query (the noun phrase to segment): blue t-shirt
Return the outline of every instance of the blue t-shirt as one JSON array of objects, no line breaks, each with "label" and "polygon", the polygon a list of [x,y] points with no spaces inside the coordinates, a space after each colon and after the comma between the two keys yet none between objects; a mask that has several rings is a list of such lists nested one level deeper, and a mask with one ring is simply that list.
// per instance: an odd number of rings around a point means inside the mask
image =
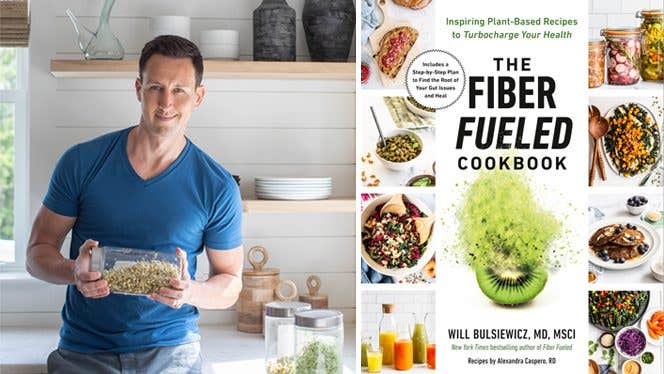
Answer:
[{"label": "blue t-shirt", "polygon": [[[242,244],[241,230],[242,212],[241,199],[238,187],[231,175],[210,157],[189,141],[177,159],[162,173],[148,180],[143,180],[130,165],[126,150],[129,127],[74,146],[64,153],[55,167],[43,205],[58,214],[77,218],[72,231],[70,258],[75,259],[83,242],[88,239],[98,240],[100,246],[117,246],[174,253],[177,246],[187,252],[189,274],[194,280],[196,265],[196,256],[203,251],[203,246],[220,250],[236,248]],[[84,353],[109,351],[118,353],[139,351],[153,347],[177,345],[200,340],[196,321],[199,315],[197,308],[187,304],[176,310],[143,296],[112,294],[100,299],[85,298],[74,285],[69,285],[62,313],[63,325],[60,332],[60,348]]]}]

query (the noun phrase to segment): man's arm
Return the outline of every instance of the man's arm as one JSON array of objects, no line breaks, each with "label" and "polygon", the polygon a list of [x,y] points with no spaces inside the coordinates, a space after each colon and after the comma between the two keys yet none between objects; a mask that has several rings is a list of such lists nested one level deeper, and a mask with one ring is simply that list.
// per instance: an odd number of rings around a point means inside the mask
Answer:
[{"label": "man's arm", "polygon": [[59,215],[42,205],[39,210],[32,227],[26,254],[26,270],[34,277],[50,283],[59,284],[74,284],[74,269],[75,261],[63,257],[59,251],[66,235],[74,225],[76,218]]},{"label": "man's arm", "polygon": [[101,272],[89,272],[90,250],[99,244],[93,240],[86,240],[79,249],[79,255],[75,261],[61,256],[60,249],[66,235],[74,225],[76,218],[60,215],[41,205],[33,224],[26,253],[26,269],[33,277],[55,284],[75,284],[80,292],[86,297],[98,298],[106,296],[110,293],[106,281],[101,279]]},{"label": "man's arm", "polygon": [[209,263],[210,275],[206,281],[191,281],[187,270],[186,253],[178,247],[176,252],[183,262],[183,279],[171,279],[169,287],[163,287],[148,297],[174,308],[179,308],[184,304],[188,304],[205,309],[225,309],[233,305],[237,300],[242,288],[241,275],[243,264],[243,246],[227,250],[218,250],[207,248],[206,251]]},{"label": "man's arm", "polygon": [[190,298],[188,303],[200,308],[207,309],[225,309],[231,307],[238,299],[242,286],[241,276],[243,265],[244,252],[242,246],[228,250],[224,250],[206,249],[210,272],[209,277],[206,281],[202,281],[192,282]]}]

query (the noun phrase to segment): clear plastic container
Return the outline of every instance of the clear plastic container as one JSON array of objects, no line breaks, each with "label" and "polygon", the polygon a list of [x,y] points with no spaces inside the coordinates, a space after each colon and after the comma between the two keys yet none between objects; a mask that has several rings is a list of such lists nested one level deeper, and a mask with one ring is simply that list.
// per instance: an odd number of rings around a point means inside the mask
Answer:
[{"label": "clear plastic container", "polygon": [[630,85],[638,83],[640,79],[641,37],[641,32],[640,28],[624,28],[622,29],[603,29],[600,34],[606,38],[608,49],[608,57],[607,74],[608,84],[613,85]]},{"label": "clear plastic container", "polygon": [[174,278],[181,279],[184,271],[181,260],[174,252],[169,253],[129,248],[107,247],[92,248],[92,253],[90,265],[90,271],[101,272],[103,277],[108,283],[111,292],[134,295],[148,295],[156,292],[159,288],[169,286],[169,281]]},{"label": "clear plastic container", "polygon": [[318,373],[333,374],[341,374],[343,370],[343,361],[342,356],[344,336],[343,327],[343,313],[331,310],[311,310],[295,313],[296,374],[314,374]]},{"label": "clear plastic container", "polygon": [[295,349],[295,331],[294,327],[295,319],[295,313],[311,309],[311,304],[300,302],[278,301],[266,304],[264,325],[265,333],[265,355],[266,373],[271,374],[291,374],[295,373],[294,353]]},{"label": "clear plastic container", "polygon": [[643,80],[660,81],[664,80],[664,10],[642,10],[637,12],[636,16],[643,19],[641,24],[642,40],[641,71],[641,76]]},{"label": "clear plastic container", "polygon": [[591,40],[588,44],[588,87],[593,88],[598,87],[604,84],[605,78],[606,43],[604,40]]}]

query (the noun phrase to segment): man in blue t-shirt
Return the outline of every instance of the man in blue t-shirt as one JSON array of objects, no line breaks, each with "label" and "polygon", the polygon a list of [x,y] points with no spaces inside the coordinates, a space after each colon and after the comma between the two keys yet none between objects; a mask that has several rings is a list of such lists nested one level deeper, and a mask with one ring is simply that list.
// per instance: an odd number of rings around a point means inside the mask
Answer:
[{"label": "man in blue t-shirt", "polygon": [[[34,221],[27,251],[26,267],[30,274],[49,283],[68,285],[62,316],[59,347],[48,358],[48,373],[160,372],[179,373],[200,372],[202,367],[197,323],[198,308],[221,309],[233,306],[240,292],[243,256],[241,231],[242,209],[238,186],[230,174],[186,137],[185,132],[191,114],[202,102],[205,92],[202,85],[203,61],[198,49],[191,41],[175,36],[160,36],[144,45],[139,62],[139,75],[135,82],[136,95],[143,108],[139,124],[74,146],[64,153],[54,169],[47,193]],[[100,272],[89,272],[92,248],[105,246],[143,249],[177,254],[184,264],[182,279],[170,279],[170,285],[146,296],[139,296],[111,293]],[[196,257],[205,250],[210,266],[208,280],[195,280]],[[66,235],[72,230],[69,259],[60,255],[60,248]]]}]

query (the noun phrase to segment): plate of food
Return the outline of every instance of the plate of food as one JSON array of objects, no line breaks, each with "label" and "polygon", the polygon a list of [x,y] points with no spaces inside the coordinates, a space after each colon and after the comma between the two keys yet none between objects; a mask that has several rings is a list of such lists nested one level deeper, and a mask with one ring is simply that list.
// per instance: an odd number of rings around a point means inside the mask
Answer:
[{"label": "plate of food", "polygon": [[412,60],[418,53],[418,48],[416,43],[419,36],[418,30],[411,25],[408,21],[395,20],[391,18],[386,9],[386,0],[377,0],[377,4],[383,13],[383,22],[369,37],[369,41],[373,51],[375,60],[380,74],[381,80],[384,86],[403,85],[405,78],[405,71]]},{"label": "plate of food", "polygon": [[627,326],[631,326],[637,322],[644,314],[649,304],[649,291],[589,291],[588,295],[589,319],[589,323],[603,331],[616,332]]},{"label": "plate of food", "polygon": [[401,194],[385,195],[377,197],[366,206],[361,215],[362,251],[361,255],[367,264],[381,274],[400,278],[421,270],[429,261],[435,253],[434,248],[429,248],[435,233],[433,212],[426,204],[414,197]]},{"label": "plate of food", "polygon": [[588,242],[590,262],[600,267],[613,270],[621,270],[634,268],[647,262],[660,250],[661,240],[656,231],[649,225],[641,221],[613,219],[605,219],[592,225],[590,229],[591,234]]},{"label": "plate of food", "polygon": [[655,117],[649,109],[639,103],[625,103],[617,106],[608,111],[605,117],[608,121],[609,127],[607,134],[603,137],[603,150],[609,165],[614,172],[626,178],[630,178],[650,171],[660,157],[662,136],[660,129]]},{"label": "plate of food", "polygon": [[661,308],[652,308],[645,312],[641,321],[640,326],[645,335],[647,341],[651,344],[661,346],[664,344],[664,310]]}]

